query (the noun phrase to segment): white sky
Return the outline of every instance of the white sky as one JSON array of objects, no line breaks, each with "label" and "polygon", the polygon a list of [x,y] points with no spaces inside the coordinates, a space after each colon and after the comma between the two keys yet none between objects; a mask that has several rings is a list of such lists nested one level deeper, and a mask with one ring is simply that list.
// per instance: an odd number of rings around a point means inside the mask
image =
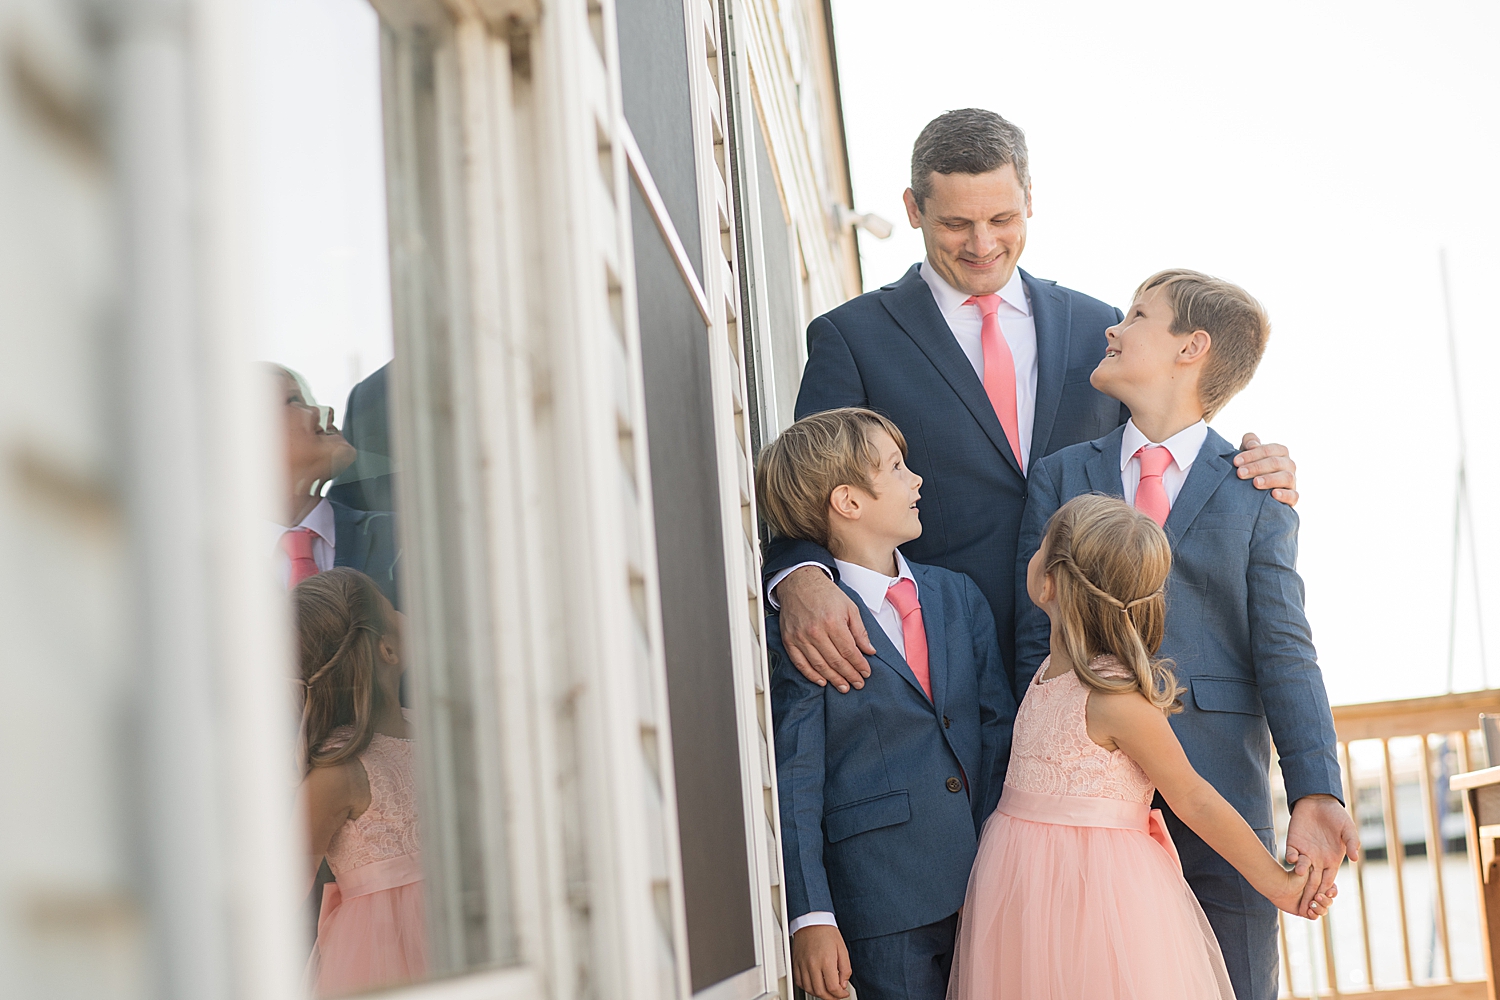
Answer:
[{"label": "white sky", "polygon": [[[1489,384],[1482,352],[1497,323],[1484,307],[1500,269],[1500,191],[1492,179],[1500,151],[1500,63],[1490,50],[1500,23],[1494,4],[1286,3],[1243,5],[834,0],[843,96],[857,206],[898,223],[888,242],[860,235],[868,287],[897,278],[923,251],[901,208],[911,144],[923,124],[946,108],[984,106],[1005,114],[1028,132],[1036,206],[1023,267],[1123,306],[1138,280],[1163,266],[1193,266],[1243,283],[1269,307],[1275,332],[1256,382],[1214,422],[1233,441],[1247,428],[1290,446],[1301,467],[1302,560],[1309,610],[1333,700],[1347,702],[1441,693],[1446,684],[1452,512],[1458,455],[1437,250],[1448,249],[1493,683],[1500,683],[1500,469],[1489,460],[1500,424],[1500,395]],[[341,411],[349,387],[391,357],[376,22],[366,0],[266,0],[257,6],[258,135],[262,355],[303,371],[321,401]],[[1474,587],[1462,564],[1456,688],[1480,687]]]},{"label": "white sky", "polygon": [[[1214,423],[1233,442],[1247,429],[1288,445],[1299,463],[1301,558],[1315,640],[1335,704],[1437,694],[1446,689],[1452,527],[1458,448],[1438,263],[1439,248],[1447,247],[1468,438],[1469,481],[1477,528],[1490,682],[1500,685],[1500,470],[1493,461],[1500,406],[1483,358],[1497,321],[1486,308],[1500,270],[1500,204],[1494,165],[1500,157],[1500,61],[1493,52],[1500,11],[1494,4],[1443,2],[1079,3],[834,0],[838,53],[857,211],[879,213],[899,225],[887,242],[860,235],[867,288],[894,280],[924,252],[901,207],[912,143],[924,123],[947,109],[981,105],[1024,127],[1030,147],[1035,207],[1023,268],[1124,307],[1139,280],[1162,267],[1189,266],[1235,280],[1261,299],[1271,313],[1274,335],[1256,380]],[[1467,560],[1462,565],[1455,688],[1481,687],[1474,590]]]},{"label": "white sky", "polygon": [[340,424],[349,388],[392,358],[392,337],[386,230],[377,16],[366,0],[262,0],[255,5],[256,151],[258,244],[254,277],[263,284],[258,317],[261,356],[297,370],[306,377],[320,403],[333,406]]}]

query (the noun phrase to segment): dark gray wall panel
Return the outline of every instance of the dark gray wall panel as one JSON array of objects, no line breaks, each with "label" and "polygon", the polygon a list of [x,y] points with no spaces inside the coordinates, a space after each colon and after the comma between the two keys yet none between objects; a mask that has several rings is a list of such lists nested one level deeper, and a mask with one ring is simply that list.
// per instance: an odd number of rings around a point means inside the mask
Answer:
[{"label": "dark gray wall panel", "polygon": [[[801,341],[804,334],[798,322],[799,275],[795,270],[790,231],[783,210],[761,121],[754,116],[754,135],[761,224],[761,241],[766,271],[761,284],[768,306],[769,329],[763,332],[763,337],[771,346],[771,363],[778,412],[784,420],[791,420],[801,376]],[[780,428],[771,428],[773,434]]]},{"label": "dark gray wall panel", "polygon": [[685,892],[692,987],[696,991],[756,965],[755,955],[727,593],[714,434],[707,330],[641,195],[632,184],[632,222],[666,661]]},{"label": "dark gray wall panel", "polygon": [[701,282],[703,274],[703,257],[692,133],[685,17],[682,0],[618,0],[616,8],[625,116]]}]

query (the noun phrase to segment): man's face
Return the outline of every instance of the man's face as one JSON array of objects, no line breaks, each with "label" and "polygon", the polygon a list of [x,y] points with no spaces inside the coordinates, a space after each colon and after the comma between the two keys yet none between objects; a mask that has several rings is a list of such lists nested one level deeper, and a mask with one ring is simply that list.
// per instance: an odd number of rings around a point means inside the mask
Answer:
[{"label": "man's face", "polygon": [[974,296],[996,293],[1011,279],[1025,245],[1027,220],[1031,215],[1030,190],[1021,186],[1013,164],[982,174],[931,174],[931,191],[919,211],[911,188],[904,194],[910,225],[922,230],[928,260],[936,271],[953,287]]},{"label": "man's face", "polygon": [[277,376],[283,415],[284,449],[288,477],[293,489],[300,493],[311,487],[314,482],[332,480],[353,462],[358,453],[343,438],[337,428],[323,426],[322,415],[318,407],[307,402],[295,380],[283,372]]}]

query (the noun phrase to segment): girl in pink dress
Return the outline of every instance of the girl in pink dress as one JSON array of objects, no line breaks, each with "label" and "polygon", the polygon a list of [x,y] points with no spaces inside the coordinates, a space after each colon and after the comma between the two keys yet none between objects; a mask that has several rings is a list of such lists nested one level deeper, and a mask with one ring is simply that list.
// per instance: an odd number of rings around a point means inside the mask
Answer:
[{"label": "girl in pink dress", "polygon": [[1052,619],[1051,652],[1028,689],[1015,720],[1011,760],[1000,804],[984,826],[962,913],[949,992],[952,1000],[1235,1000],[1221,953],[1206,917],[1186,883],[1160,812],[1149,807],[1158,788],[1179,817],[1281,909],[1313,919],[1324,912],[1333,894],[1320,895],[1300,910],[1308,861],[1287,872],[1265,848],[1243,819],[1190,765],[1168,722],[1180,692],[1168,662],[1151,659],[1163,639],[1165,582],[1172,562],[1168,540],[1153,520],[1116,498],[1085,494],[1058,509],[1028,570],[1027,593]]},{"label": "girl in pink dress", "polygon": [[301,791],[310,836],[310,872],[315,873],[325,857],[337,881],[325,885],[315,945],[309,964],[309,982],[315,997],[342,995],[424,978],[427,967],[427,944],[409,721],[399,703],[401,617],[367,576],[351,569],[337,568],[306,579],[293,590],[304,701],[300,741],[303,779]]}]

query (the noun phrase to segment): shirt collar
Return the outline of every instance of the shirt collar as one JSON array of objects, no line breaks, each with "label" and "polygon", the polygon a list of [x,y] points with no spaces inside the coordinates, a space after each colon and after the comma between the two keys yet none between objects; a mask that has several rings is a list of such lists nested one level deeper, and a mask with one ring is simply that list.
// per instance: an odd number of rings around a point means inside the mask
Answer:
[{"label": "shirt collar", "polygon": [[325,497],[305,516],[299,524],[290,528],[279,524],[272,523],[275,541],[278,545],[282,535],[294,528],[307,528],[312,530],[331,547],[336,547],[336,536],[335,515],[330,501]]},{"label": "shirt collar", "polygon": [[[920,268],[920,275],[929,287],[941,313],[947,318],[964,306],[969,294],[954,288],[933,268],[928,260],[924,259]],[[1032,313],[1029,298],[1020,270],[1016,267],[1009,282],[998,292],[1005,304],[1019,314],[1028,316]]]},{"label": "shirt collar", "polygon": [[[1205,421],[1200,420],[1158,444],[1170,451],[1174,462],[1180,471],[1185,472],[1190,468],[1206,439],[1208,427]],[[1152,443],[1131,420],[1127,421],[1122,439],[1120,468],[1122,473],[1140,448]]]},{"label": "shirt collar", "polygon": [[905,559],[898,550],[895,554],[898,573],[894,578],[860,565],[836,559],[835,562],[842,582],[854,590],[871,611],[878,613],[887,600],[887,591],[899,578],[911,579],[916,587],[916,582]]}]

